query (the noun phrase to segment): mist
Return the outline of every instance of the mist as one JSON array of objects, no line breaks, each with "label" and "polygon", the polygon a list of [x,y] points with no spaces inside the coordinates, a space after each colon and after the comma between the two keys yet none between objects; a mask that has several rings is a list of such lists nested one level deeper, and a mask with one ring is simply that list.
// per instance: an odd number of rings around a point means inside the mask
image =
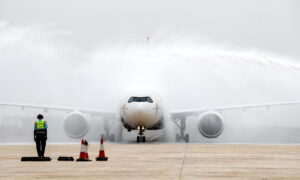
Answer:
[{"label": "mist", "polygon": [[[282,7],[283,1],[273,2],[274,12],[268,9],[264,14],[262,10],[267,3],[263,1],[257,13],[271,23],[266,27],[256,21],[252,14],[242,13],[244,6],[227,16],[234,18],[228,22],[241,28],[243,25],[254,28],[259,26],[263,29],[271,29],[281,23],[286,23],[285,18],[293,17],[283,30],[275,30],[267,35],[256,29],[257,32],[241,30],[242,35],[236,37],[236,28],[226,27],[222,33],[212,31],[210,35],[206,34],[210,29],[203,29],[193,21],[200,17],[200,22],[217,20],[218,24],[209,26],[212,30],[222,25],[221,15],[212,15],[208,10],[188,15],[191,19],[187,21],[182,14],[174,13],[180,6],[176,0],[174,9],[169,10],[170,14],[161,13],[166,5],[157,7],[152,3],[146,4],[158,11],[158,15],[149,10],[143,12],[134,8],[131,15],[128,10],[120,10],[120,4],[114,8],[121,11],[111,16],[104,16],[112,13],[105,10],[98,12],[96,2],[89,1],[81,8],[82,3],[74,2],[69,9],[70,14],[63,16],[61,11],[52,15],[54,6],[57,2],[42,4],[32,1],[20,9],[5,1],[1,7],[0,34],[0,101],[2,102],[85,108],[118,111],[121,101],[129,91],[149,88],[159,94],[167,111],[196,109],[235,105],[300,101],[300,77],[299,50],[296,42],[299,37],[292,33],[299,27],[297,15],[286,13],[274,22],[272,16],[278,7],[290,10],[295,1],[289,1]],[[195,127],[198,118],[189,118],[187,126],[192,142],[225,143],[300,143],[299,133],[300,123],[299,106],[287,106],[267,109],[263,108],[244,112],[240,111],[223,112],[224,120],[224,133],[216,139],[204,139]],[[45,112],[1,107],[0,112],[1,119],[0,124],[1,131],[0,142],[4,143],[15,142],[32,142],[32,128],[36,114]],[[51,111],[46,113],[49,126],[49,142],[77,142],[65,136],[61,127],[65,116],[63,113]],[[95,141],[100,133],[96,127],[101,125],[98,118],[89,121],[95,125],[86,136]],[[241,12],[241,19],[254,18],[246,23],[236,24],[238,20],[233,15]],[[102,1],[101,8],[114,6],[114,2]],[[130,19],[127,24],[120,24],[122,15]],[[205,12],[212,16],[206,19],[200,15]],[[213,7],[217,2],[207,3],[206,7]],[[63,1],[59,9],[68,5],[67,1]],[[125,6],[132,4],[141,7],[139,3],[132,1]],[[255,5],[247,2],[250,11]],[[19,16],[12,14],[10,10],[21,13]],[[178,21],[169,21],[173,14]],[[249,32],[259,35],[253,39]],[[154,21],[159,19],[159,14],[164,17],[162,21]],[[36,17],[33,12],[38,12],[42,16]],[[285,39],[279,39],[279,34],[284,35]],[[20,15],[27,11],[25,18]],[[154,17],[146,17],[147,12]],[[189,7],[196,2],[187,3]],[[225,5],[229,7],[234,1]],[[190,27],[191,31],[182,27]],[[76,13],[79,8],[81,13]],[[141,17],[136,16],[141,12]],[[40,12],[46,9],[50,11]],[[225,35],[221,39],[220,34]]]}]

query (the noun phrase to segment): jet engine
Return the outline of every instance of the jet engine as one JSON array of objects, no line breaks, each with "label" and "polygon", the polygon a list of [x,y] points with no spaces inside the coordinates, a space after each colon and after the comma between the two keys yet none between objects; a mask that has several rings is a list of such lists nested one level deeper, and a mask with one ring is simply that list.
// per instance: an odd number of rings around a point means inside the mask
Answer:
[{"label": "jet engine", "polygon": [[198,123],[198,129],[199,131],[204,137],[209,138],[215,138],[219,136],[223,131],[223,117],[217,112],[211,111],[213,112],[207,112],[202,114]]},{"label": "jet engine", "polygon": [[80,138],[87,134],[87,133],[89,129],[89,125],[88,120],[85,114],[78,112],[71,112],[66,116],[63,127],[64,131],[69,137],[74,138]]}]

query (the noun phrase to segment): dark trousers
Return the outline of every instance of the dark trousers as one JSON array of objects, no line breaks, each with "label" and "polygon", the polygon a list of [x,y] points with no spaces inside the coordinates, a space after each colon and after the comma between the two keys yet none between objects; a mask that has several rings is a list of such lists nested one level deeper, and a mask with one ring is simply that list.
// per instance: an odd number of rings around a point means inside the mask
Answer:
[{"label": "dark trousers", "polygon": [[41,134],[37,133],[36,136],[36,140],[35,138],[36,145],[37,153],[39,157],[44,157],[45,150],[46,144],[46,136],[45,134]]}]

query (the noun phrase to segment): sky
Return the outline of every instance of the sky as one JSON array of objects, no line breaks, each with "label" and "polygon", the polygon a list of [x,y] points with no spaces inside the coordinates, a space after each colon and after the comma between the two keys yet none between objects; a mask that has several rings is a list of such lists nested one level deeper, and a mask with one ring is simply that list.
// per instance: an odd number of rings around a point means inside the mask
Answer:
[{"label": "sky", "polygon": [[[201,63],[199,59],[207,54],[215,54],[209,59],[221,59],[220,54],[226,56],[228,60],[234,56],[241,56],[246,59],[256,59],[252,62],[264,61],[279,62],[281,67],[291,63],[297,64],[300,58],[300,40],[299,1],[268,0],[258,1],[219,0],[205,1],[157,0],[149,1],[131,0],[127,1],[115,0],[89,0],[85,1],[73,0],[58,0],[46,1],[30,0],[26,1],[18,0],[0,0],[0,49],[3,74],[8,70],[3,81],[7,88],[2,88],[2,94],[7,94],[2,99],[6,101],[22,101],[37,103],[59,103],[65,105],[81,105],[83,102],[75,102],[74,96],[79,96],[83,99],[90,99],[89,94],[118,93],[123,90],[127,91],[128,86],[135,88],[146,84],[150,88],[169,95],[169,89],[177,87],[176,82],[166,88],[161,88],[166,84],[165,80],[170,82],[177,78],[178,73],[183,66],[181,80],[178,84],[185,83],[187,79],[193,82],[197,76],[202,76],[200,68],[192,69]],[[204,91],[202,82],[188,83],[186,87],[195,93],[199,90]],[[185,64],[184,58],[189,58],[194,60],[196,65]],[[42,94],[39,98],[33,99],[31,94],[37,95]],[[108,106],[106,102],[94,106]],[[21,95],[21,88],[28,96]],[[72,96],[68,97],[65,92],[71,92]],[[241,102],[221,102],[225,103],[243,103]],[[149,68],[140,68],[144,64]],[[182,62],[173,63],[175,59]],[[92,103],[87,100],[84,105]],[[45,96],[51,96],[46,101]],[[197,70],[200,74],[192,73]],[[278,78],[269,76],[273,80]],[[116,96],[114,102],[120,98]],[[146,37],[150,38],[148,43]],[[12,80],[6,79],[10,76]],[[53,93],[42,93],[49,91]],[[19,83],[10,83],[14,81]]]},{"label": "sky", "polygon": [[270,52],[282,54],[293,57],[298,60],[300,56],[299,45],[300,39],[299,34],[300,28],[299,13],[300,2],[296,0],[229,0],[225,1],[219,0],[204,1],[194,0],[163,0],[165,1],[153,0],[149,1],[131,0],[124,1],[120,0],[89,0],[85,1],[75,0],[56,0],[48,1],[30,0],[26,1],[18,0],[0,0],[0,20],[11,23],[15,26],[31,26],[43,24],[53,24],[54,28],[63,31],[70,32],[69,36],[63,37],[73,45],[84,51],[103,45],[112,44],[123,41],[128,42],[136,42],[143,43],[148,36],[155,41],[161,41],[167,39],[191,39],[197,42],[207,44],[220,44],[247,49],[257,49]]}]

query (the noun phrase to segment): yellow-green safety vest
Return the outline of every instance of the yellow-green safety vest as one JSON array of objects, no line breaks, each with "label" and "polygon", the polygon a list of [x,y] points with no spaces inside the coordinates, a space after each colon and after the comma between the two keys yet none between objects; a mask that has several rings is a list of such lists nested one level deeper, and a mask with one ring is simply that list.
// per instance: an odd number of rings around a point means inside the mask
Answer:
[{"label": "yellow-green safety vest", "polygon": [[37,121],[36,122],[36,128],[39,129],[45,129],[45,121],[43,120],[39,120]]}]

